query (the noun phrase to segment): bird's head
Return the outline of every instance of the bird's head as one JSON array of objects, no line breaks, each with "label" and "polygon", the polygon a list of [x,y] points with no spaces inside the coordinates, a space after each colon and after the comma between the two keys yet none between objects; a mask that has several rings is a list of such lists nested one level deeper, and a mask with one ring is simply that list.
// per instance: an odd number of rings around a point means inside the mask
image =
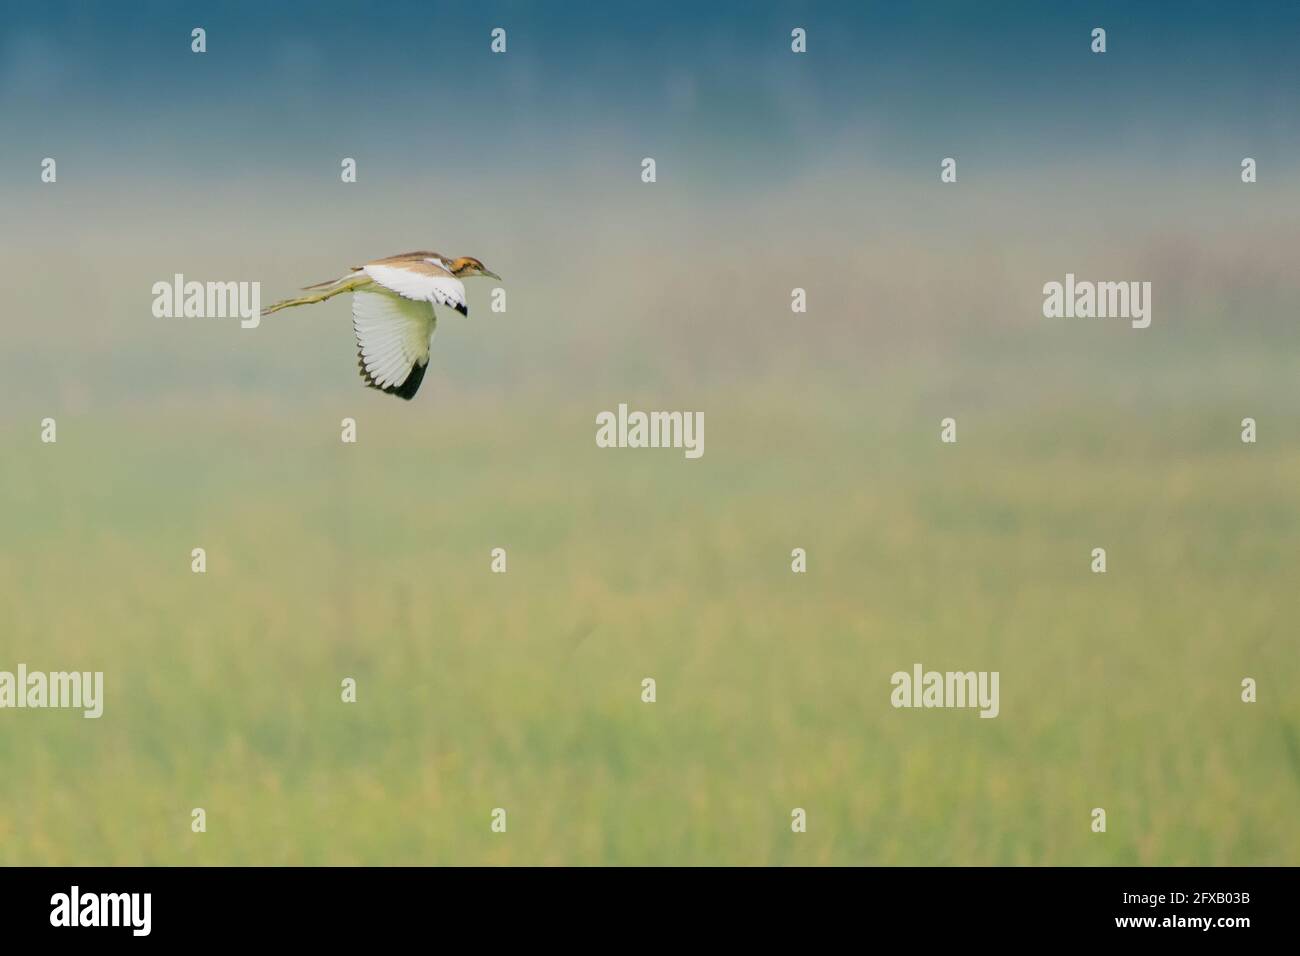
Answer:
[{"label": "bird's head", "polygon": [[459,257],[451,261],[448,269],[459,279],[477,276],[482,276],[492,278],[501,281],[500,277],[486,268],[480,260],[472,257]]}]

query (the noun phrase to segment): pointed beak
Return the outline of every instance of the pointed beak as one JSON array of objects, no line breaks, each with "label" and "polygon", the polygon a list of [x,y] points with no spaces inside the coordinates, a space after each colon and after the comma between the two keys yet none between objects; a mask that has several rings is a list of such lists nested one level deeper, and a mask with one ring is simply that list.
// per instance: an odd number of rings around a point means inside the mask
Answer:
[{"label": "pointed beak", "polygon": [[503,281],[500,276],[490,271],[484,270],[482,274],[486,277],[492,278],[498,281]]}]

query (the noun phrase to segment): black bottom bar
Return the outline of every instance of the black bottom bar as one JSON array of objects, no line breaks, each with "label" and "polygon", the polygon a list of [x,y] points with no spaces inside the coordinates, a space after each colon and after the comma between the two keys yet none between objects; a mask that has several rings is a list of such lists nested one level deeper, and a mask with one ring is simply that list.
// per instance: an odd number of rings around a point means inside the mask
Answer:
[{"label": "black bottom bar", "polygon": [[680,941],[718,935],[734,937],[842,933],[879,940],[901,932],[922,941],[1038,940],[1042,935],[1185,942],[1202,939],[1219,944],[1285,929],[1294,869],[830,869],[826,870],[590,869],[87,869],[33,868],[0,870],[0,911],[6,943],[24,939],[86,943],[156,940],[166,943],[276,941],[296,943],[396,942],[416,934],[451,945],[467,931],[482,939],[523,934],[535,942],[553,938]]}]

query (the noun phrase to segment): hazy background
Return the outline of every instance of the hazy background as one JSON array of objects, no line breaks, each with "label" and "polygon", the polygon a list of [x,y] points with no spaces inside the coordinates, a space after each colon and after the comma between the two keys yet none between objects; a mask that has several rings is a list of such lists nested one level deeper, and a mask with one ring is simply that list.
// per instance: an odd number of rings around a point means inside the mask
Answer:
[{"label": "hazy background", "polygon": [[[108,699],[99,722],[65,711],[0,711],[0,863],[1300,863],[1300,752],[1297,645],[1300,334],[1297,330],[1300,8],[1269,3],[848,5],[820,4],[385,4],[86,5],[9,10],[0,31],[0,271],[6,295],[0,383],[0,669],[104,670]],[[471,316],[442,315],[425,384],[410,404],[361,387],[346,301],[282,312],[245,331],[236,320],[153,318],[151,284],[172,279],[262,281],[264,304],[368,259],[419,247],[479,257],[506,279],[508,312],[490,312],[488,281],[470,282]],[[705,455],[595,449],[595,413],[619,404],[705,412]],[[889,675],[919,660],[929,669],[1001,671],[1002,715],[891,709]],[[1041,288],[1065,276],[1153,283],[1153,322],[1043,319]],[[509,574],[488,573],[490,548],[508,548]],[[1108,548],[1109,574],[1089,574],[1089,551]],[[358,419],[359,444],[339,443],[341,417]],[[342,677],[359,679],[359,703],[338,702]],[[1257,705],[1238,701],[1243,676],[1261,682]],[[937,441],[944,416],[958,419],[958,445]],[[508,835],[488,832],[495,806],[510,811]],[[58,444],[38,441],[42,417],[58,418]],[[1260,421],[1257,446],[1238,440],[1244,416]],[[809,550],[809,574],[789,573],[794,546]],[[808,54],[790,53],[791,27],[808,29]],[[788,832],[793,806],[808,810],[809,833]],[[1259,161],[1259,183],[1240,183],[1241,157]],[[792,287],[808,289],[808,314],[790,313]],[[1094,806],[1108,809],[1109,833],[1088,831]],[[1089,52],[1092,27],[1108,29],[1108,53]],[[207,809],[208,833],[190,833],[189,810]],[[342,157],[358,160],[358,183],[339,182]],[[494,26],[508,30],[508,53],[489,53]],[[195,546],[208,549],[208,574],[188,570]],[[58,184],[40,183],[43,157],[58,160]],[[957,184],[937,179],[945,156],[958,159]],[[192,27],[207,29],[207,54],[190,53]],[[658,679],[659,702],[639,702],[645,676]],[[658,183],[639,181],[644,156],[657,159]]]}]

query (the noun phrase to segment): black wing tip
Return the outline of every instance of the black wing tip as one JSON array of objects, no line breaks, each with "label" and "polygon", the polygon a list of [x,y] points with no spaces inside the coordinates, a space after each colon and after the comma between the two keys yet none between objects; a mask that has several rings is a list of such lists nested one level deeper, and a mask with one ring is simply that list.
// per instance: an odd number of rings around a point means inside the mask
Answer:
[{"label": "black wing tip", "polygon": [[423,365],[416,363],[412,368],[404,382],[397,386],[390,386],[384,389],[385,393],[394,394],[408,401],[414,397],[421,384],[427,369],[427,363]]},{"label": "black wing tip", "polygon": [[466,304],[462,303],[458,303],[453,306],[454,310],[467,317],[468,315],[468,309]]},{"label": "black wing tip", "polygon": [[394,395],[408,401],[412,399],[418,391],[428,367],[428,363],[422,364],[417,363],[413,365],[405,380],[400,385],[380,386],[365,367],[364,359],[359,352],[358,357],[358,367],[366,386]]}]

